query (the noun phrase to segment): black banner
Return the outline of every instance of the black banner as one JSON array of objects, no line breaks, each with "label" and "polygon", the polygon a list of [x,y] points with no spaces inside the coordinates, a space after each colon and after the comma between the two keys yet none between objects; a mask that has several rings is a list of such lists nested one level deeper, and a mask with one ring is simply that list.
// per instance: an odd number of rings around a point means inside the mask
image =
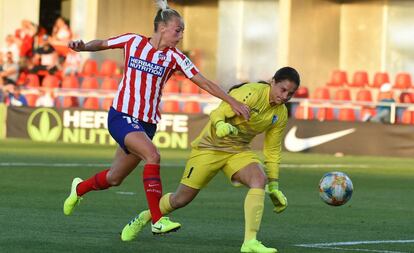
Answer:
[{"label": "black banner", "polygon": [[[414,126],[406,125],[395,125],[363,122],[312,121],[290,119],[285,132],[283,147],[285,151],[295,152],[324,153],[332,154],[341,153],[348,155],[396,156],[407,157],[414,157]],[[8,107],[7,116],[6,137],[31,139],[35,141],[75,143],[92,143],[116,145],[114,141],[107,130],[107,112],[69,109]],[[167,114],[163,114],[154,141],[155,145],[160,148],[172,148],[185,149],[190,148],[190,143],[201,131],[208,119],[208,115]],[[263,141],[263,135],[259,135],[252,143],[252,147],[258,150],[262,149]]]}]

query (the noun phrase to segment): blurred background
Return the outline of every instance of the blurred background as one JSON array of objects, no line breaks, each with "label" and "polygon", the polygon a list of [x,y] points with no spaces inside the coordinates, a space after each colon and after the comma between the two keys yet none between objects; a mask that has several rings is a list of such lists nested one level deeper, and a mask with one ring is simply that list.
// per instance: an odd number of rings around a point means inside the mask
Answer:
[{"label": "blurred background", "polygon": [[[302,81],[300,88],[288,106],[291,117],[298,120],[324,122],[376,123],[414,125],[414,87],[412,81],[414,67],[414,1],[402,0],[193,0],[170,0],[169,5],[183,15],[185,23],[184,37],[178,48],[188,55],[205,76],[227,89],[232,85],[247,81],[269,80],[278,68],[289,65],[300,71]],[[3,87],[0,99],[7,106],[49,107],[63,109],[108,110],[123,72],[123,50],[109,50],[97,53],[75,53],[67,48],[67,43],[71,40],[105,39],[129,32],[151,36],[156,8],[153,0],[0,0],[0,40]],[[164,113],[206,114],[217,105],[218,101],[184,78],[180,73],[176,73],[166,84],[160,110]]]}]

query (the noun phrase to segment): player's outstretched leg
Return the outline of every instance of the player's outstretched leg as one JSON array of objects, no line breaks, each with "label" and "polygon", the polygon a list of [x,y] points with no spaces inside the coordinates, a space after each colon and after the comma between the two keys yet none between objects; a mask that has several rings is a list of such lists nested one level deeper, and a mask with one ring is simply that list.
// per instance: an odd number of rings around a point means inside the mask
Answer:
[{"label": "player's outstretched leg", "polygon": [[253,239],[251,240],[243,243],[243,244],[241,248],[241,252],[244,253],[275,253],[278,251],[274,248],[270,248],[265,246],[259,241],[255,239]]},{"label": "player's outstretched leg", "polygon": [[71,189],[70,194],[66,199],[64,202],[63,211],[65,215],[70,215],[73,213],[75,206],[79,204],[80,200],[82,199],[81,197],[77,195],[77,193],[76,189],[78,185],[79,184],[84,181],[80,178],[74,178],[71,185]]}]

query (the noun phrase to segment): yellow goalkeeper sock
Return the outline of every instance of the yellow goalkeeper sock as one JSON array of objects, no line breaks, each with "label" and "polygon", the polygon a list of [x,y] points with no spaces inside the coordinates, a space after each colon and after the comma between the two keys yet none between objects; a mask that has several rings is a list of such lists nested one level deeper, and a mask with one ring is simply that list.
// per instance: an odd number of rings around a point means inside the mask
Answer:
[{"label": "yellow goalkeeper sock", "polygon": [[265,193],[264,189],[253,188],[248,191],[246,196],[244,204],[245,220],[245,234],[244,241],[246,242],[253,239],[256,239],[256,235],[260,228],[261,221],[264,208],[264,201]]},{"label": "yellow goalkeeper sock", "polygon": [[[168,214],[176,209],[172,208],[169,200],[172,193],[168,193],[164,195],[163,195],[160,200],[159,205],[162,215]],[[146,220],[150,220],[151,218],[151,214],[148,209],[147,211],[142,213],[144,219]]]}]

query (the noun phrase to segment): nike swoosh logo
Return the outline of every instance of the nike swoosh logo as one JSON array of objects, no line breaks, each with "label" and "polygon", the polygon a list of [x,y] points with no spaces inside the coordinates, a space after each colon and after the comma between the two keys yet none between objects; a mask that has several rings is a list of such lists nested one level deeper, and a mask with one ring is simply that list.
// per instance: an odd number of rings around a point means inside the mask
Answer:
[{"label": "nike swoosh logo", "polygon": [[159,227],[153,226],[151,227],[157,230],[161,230],[162,228],[161,224]]},{"label": "nike swoosh logo", "polygon": [[297,126],[295,126],[290,129],[285,138],[285,146],[288,151],[295,152],[299,152],[322,144],[342,137],[346,135],[350,134],[356,131],[356,129],[352,128],[345,130],[335,132],[318,136],[311,137],[305,138],[300,138],[296,137]]}]

